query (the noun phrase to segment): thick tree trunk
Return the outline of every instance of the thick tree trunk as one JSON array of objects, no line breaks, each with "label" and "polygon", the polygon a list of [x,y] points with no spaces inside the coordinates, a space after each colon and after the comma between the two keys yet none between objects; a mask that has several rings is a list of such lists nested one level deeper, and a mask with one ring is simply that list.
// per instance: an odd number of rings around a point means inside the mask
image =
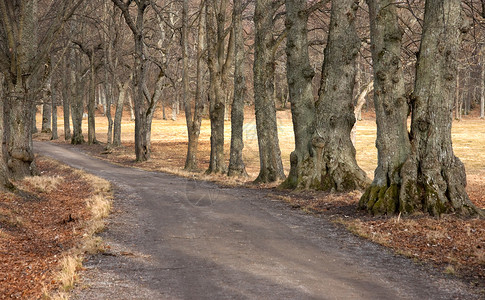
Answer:
[{"label": "thick tree trunk", "polygon": [[399,192],[402,184],[400,175],[401,167],[408,157],[410,150],[410,145],[406,123],[409,109],[405,93],[404,79],[401,61],[401,42],[403,33],[399,27],[397,9],[393,0],[368,0],[371,25],[372,56],[374,65],[374,102],[376,114],[377,132],[378,164],[373,181],[361,198],[359,206],[368,210],[375,214],[392,214],[399,209]]},{"label": "thick tree trunk", "polygon": [[10,183],[6,165],[5,163],[6,161],[4,155],[4,133],[5,135],[4,128],[4,105],[5,103],[4,92],[6,92],[5,79],[4,75],[0,72],[0,190],[10,189],[14,186]]},{"label": "thick tree trunk", "polygon": [[286,2],[286,27],[288,32],[286,49],[287,59],[287,78],[289,90],[293,125],[295,138],[295,150],[291,153],[290,158],[291,167],[288,177],[282,186],[287,188],[310,187],[311,182],[301,177],[303,172],[302,168],[308,168],[308,160],[313,156],[311,143],[313,135],[315,131],[315,108],[313,96],[312,80],[315,74],[313,69],[310,64],[308,49],[307,26],[308,14],[305,10],[306,0],[291,0]]},{"label": "thick tree trunk", "polygon": [[62,81],[62,98],[63,108],[64,130],[64,139],[67,140],[71,139],[70,120],[70,92],[72,88],[70,80],[70,69],[71,67],[69,62],[70,60],[69,55],[65,55],[63,59],[63,67],[64,71]]},{"label": "thick tree trunk", "polygon": [[230,155],[228,171],[228,176],[247,176],[243,159],[243,154],[242,152],[244,147],[243,136],[244,110],[244,102],[246,92],[244,70],[244,42],[242,28],[242,16],[243,6],[241,0],[234,0],[233,15],[233,26],[235,59],[234,80],[234,94],[231,112],[231,140]]},{"label": "thick tree trunk", "polygon": [[[297,180],[289,186],[319,189],[329,191],[346,191],[365,188],[369,182],[364,171],[358,166],[355,157],[355,149],[351,141],[350,134],[355,121],[353,97],[353,88],[355,83],[356,67],[356,59],[360,45],[360,41],[357,35],[354,23],[357,4],[355,0],[333,1],[331,13],[330,28],[323,65],[319,98],[315,106],[317,111],[316,128],[311,141],[311,155],[302,162],[297,175],[293,175]],[[295,154],[291,158],[293,166],[298,163],[297,158]],[[303,142],[308,143],[308,135]],[[302,148],[306,145],[302,144]]]},{"label": "thick tree trunk", "polygon": [[406,213],[410,213],[414,211],[424,211],[436,216],[445,213],[456,213],[467,215],[479,213],[479,209],[475,207],[469,199],[465,189],[466,183],[466,175],[464,165],[453,153],[451,134],[453,101],[455,91],[454,82],[457,72],[457,62],[456,58],[460,47],[462,22],[461,0],[426,0],[423,31],[416,71],[416,78],[414,94],[412,98],[411,148],[412,152],[402,168],[402,187],[400,191],[399,211]]},{"label": "thick tree trunk", "polygon": [[34,160],[34,155],[32,149],[32,135],[31,128],[33,112],[33,103],[28,100],[29,95],[23,82],[18,80],[15,85],[10,79],[8,82],[8,89],[4,98],[5,100],[4,112],[7,117],[5,121],[5,128],[6,156],[8,170],[13,179],[20,179],[26,176],[34,175],[36,172]]},{"label": "thick tree trunk", "polygon": [[258,135],[258,139],[260,163],[260,173],[254,182],[272,182],[285,179],[285,176],[282,163],[278,137],[275,102],[273,97],[274,83],[275,60],[274,53],[275,42],[273,38],[273,17],[275,10],[274,6],[270,0],[257,0],[254,14],[255,32],[255,56],[253,69],[254,75],[254,93],[256,126]]}]

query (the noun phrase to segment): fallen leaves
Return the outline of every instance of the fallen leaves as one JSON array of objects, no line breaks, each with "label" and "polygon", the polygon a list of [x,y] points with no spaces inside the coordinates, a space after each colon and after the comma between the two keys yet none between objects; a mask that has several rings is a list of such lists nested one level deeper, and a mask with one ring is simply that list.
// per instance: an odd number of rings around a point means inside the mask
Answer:
[{"label": "fallen leaves", "polygon": [[68,169],[43,158],[37,158],[37,164],[43,175],[35,179],[30,179],[15,183],[20,193],[0,194],[0,299],[38,299],[42,297],[43,291],[57,283],[54,274],[60,267],[59,263],[64,252],[75,245],[80,239],[84,221],[89,217],[86,206],[85,200],[91,193],[89,186],[80,176]]}]

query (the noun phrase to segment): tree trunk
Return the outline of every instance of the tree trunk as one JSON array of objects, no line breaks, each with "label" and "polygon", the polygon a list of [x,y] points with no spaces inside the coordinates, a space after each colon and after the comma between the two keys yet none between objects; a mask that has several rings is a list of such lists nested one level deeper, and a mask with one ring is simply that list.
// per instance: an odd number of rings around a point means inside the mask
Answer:
[{"label": "tree trunk", "polygon": [[4,130],[7,150],[6,156],[8,169],[13,179],[21,179],[26,176],[30,176],[35,174],[34,154],[32,150],[32,134],[31,129],[33,110],[33,103],[27,100],[30,95],[27,91],[27,89],[22,81],[18,80],[15,85],[10,79],[8,82],[8,89],[5,96],[5,101],[4,112],[6,117]]},{"label": "tree trunk", "polygon": [[254,182],[272,182],[284,179],[285,177],[282,163],[278,137],[275,102],[273,97],[275,62],[274,52],[275,42],[273,38],[273,17],[276,9],[270,0],[257,0],[254,14],[255,32],[255,55],[253,68],[254,76],[254,94],[256,125],[258,137],[260,164],[260,173]]},{"label": "tree trunk", "polygon": [[[199,14],[198,32],[197,55],[197,77],[194,110],[193,117],[192,114],[192,107],[191,103],[188,99],[184,99],[186,120],[188,133],[188,147],[184,170],[194,171],[198,169],[197,157],[197,153],[202,117],[202,112],[204,107],[202,97],[202,89],[203,79],[202,64],[203,54],[205,47],[205,42],[204,38],[205,34],[205,11],[202,3]],[[184,77],[183,86],[185,91],[184,96],[188,94],[188,71],[187,52],[188,42],[186,38],[184,40]],[[184,7],[185,16],[184,23],[184,36],[187,37],[187,11],[188,1],[184,0]]]},{"label": "tree trunk", "polygon": [[208,55],[208,64],[210,75],[209,97],[210,101],[209,108],[209,114],[211,125],[211,147],[209,168],[205,173],[226,173],[225,157],[224,152],[224,121],[225,99],[225,91],[227,84],[228,71],[232,61],[233,43],[232,44],[233,34],[231,29],[227,50],[225,52],[225,16],[228,0],[221,0],[206,3],[206,24]]},{"label": "tree trunk", "polygon": [[461,40],[462,13],[460,0],[430,0],[426,1],[423,30],[416,70],[416,78],[414,94],[412,99],[411,148],[411,154],[402,167],[402,187],[400,193],[399,211],[406,213],[410,213],[414,211],[424,211],[436,216],[445,213],[458,213],[464,215],[476,214],[480,212],[469,199],[465,189],[466,183],[466,175],[464,165],[453,153],[451,134],[453,101],[453,97],[455,93],[453,82],[456,78],[457,70],[457,57]]},{"label": "tree trunk", "polygon": [[69,95],[72,88],[70,80],[70,69],[71,67],[69,61],[70,60],[69,55],[65,55],[63,59],[63,67],[62,90],[63,113],[64,125],[64,139],[67,140],[71,139],[70,122],[70,97]]},{"label": "tree trunk", "polygon": [[228,176],[247,176],[243,159],[243,150],[244,146],[243,137],[244,109],[244,103],[246,92],[244,69],[244,41],[242,27],[242,15],[243,9],[242,0],[234,0],[233,15],[234,53],[235,52],[234,86],[233,99],[231,111],[231,138],[230,155],[228,171]]},{"label": "tree trunk", "polygon": [[301,176],[304,171],[303,168],[308,168],[308,162],[313,155],[311,143],[313,135],[315,131],[315,108],[313,96],[312,80],[315,74],[310,62],[308,51],[307,25],[308,17],[308,13],[305,9],[306,0],[292,0],[286,2],[286,28],[288,32],[286,49],[287,59],[287,78],[290,98],[293,126],[295,138],[295,150],[291,153],[290,158],[291,167],[288,177],[282,186],[288,188],[295,188],[299,187],[308,188],[310,187],[311,182]]},{"label": "tree trunk", "polygon": [[96,82],[95,78],[96,76],[95,72],[94,57],[94,48],[90,53],[89,57],[90,63],[90,88],[88,102],[88,144],[93,144],[97,143],[95,133],[95,113],[96,91]]},{"label": "tree trunk", "polygon": [[484,50],[482,45],[480,59],[481,57],[481,65],[480,63],[481,71],[481,76],[480,81],[481,79],[480,90],[480,117],[481,119],[485,118],[485,48]]},{"label": "tree trunk", "polygon": [[[355,121],[353,97],[353,90],[355,82],[356,68],[356,59],[360,45],[354,23],[356,10],[358,6],[355,0],[332,1],[330,27],[322,70],[321,86],[319,92],[319,98],[315,106],[317,114],[316,119],[316,129],[311,141],[311,155],[301,163],[298,175],[292,175],[298,180],[291,182],[291,186],[320,189],[335,192],[346,191],[365,188],[369,182],[364,171],[358,166],[355,157],[355,149],[351,141],[350,134]],[[298,164],[297,155],[292,155],[291,160],[293,165]],[[308,143],[308,135],[303,142]],[[306,146],[302,143],[301,148]]]},{"label": "tree trunk", "polygon": [[127,90],[129,85],[130,80],[128,80],[123,84],[120,83],[122,82],[118,82],[119,93],[118,98],[116,105],[116,109],[115,113],[114,124],[113,145],[116,147],[121,146],[121,125],[123,109],[123,105],[127,94]]},{"label": "tree trunk", "polygon": [[371,29],[372,55],[374,66],[374,103],[376,112],[377,132],[378,164],[373,181],[361,198],[359,206],[368,210],[375,214],[393,214],[399,209],[399,191],[401,187],[401,179],[400,174],[402,165],[406,160],[410,151],[410,146],[406,121],[409,110],[405,93],[403,71],[400,59],[401,55],[401,42],[403,33],[399,27],[397,9],[393,0],[369,0],[369,14],[371,22]]},{"label": "tree trunk", "polygon": [[[370,81],[363,91],[358,95],[356,105],[354,109],[354,115],[357,121],[361,121],[362,120],[361,113],[363,105],[366,103],[366,98],[367,94],[371,92],[373,90],[374,86],[374,85],[373,81]],[[357,129],[357,122],[356,122],[353,127],[351,133],[351,140],[355,148]]]},{"label": "tree trunk", "polygon": [[457,69],[455,84],[455,119],[457,120],[461,120],[462,107],[462,103],[460,100],[460,78],[459,69]]},{"label": "tree trunk", "polygon": [[84,107],[83,102],[83,98],[81,93],[82,85],[82,80],[78,74],[79,68],[79,59],[76,54],[74,49],[72,49],[70,55],[71,64],[70,73],[71,95],[71,113],[73,128],[73,133],[71,139],[71,144],[81,144],[85,142],[84,137],[82,133],[82,123]]},{"label": "tree trunk", "polygon": [[4,128],[4,100],[5,102],[4,93],[6,89],[5,80],[4,74],[0,73],[0,190],[11,189],[14,187],[10,182],[8,176],[7,168],[5,164],[4,149],[4,133],[5,135]]},{"label": "tree trunk", "polygon": [[42,119],[41,132],[44,133],[51,133],[51,124],[52,112],[52,108],[51,89],[50,84],[49,82],[45,88],[47,90],[43,92],[43,96],[42,115]]},{"label": "tree trunk", "polygon": [[45,85],[42,89],[42,99],[43,103],[42,108],[42,118],[41,133],[51,133],[52,129],[51,127],[52,111],[52,73],[51,66],[47,66],[45,72],[45,76],[46,78]]},{"label": "tree trunk", "polygon": [[150,149],[146,138],[148,129],[144,95],[143,89],[146,81],[146,59],[144,54],[143,33],[143,26],[145,10],[148,4],[144,1],[141,1],[137,6],[137,11],[136,26],[137,32],[134,32],[135,44],[135,77],[134,100],[135,122],[135,147],[136,161],[140,162],[147,161],[150,157]]},{"label": "tree trunk", "polygon": [[51,86],[51,94],[52,114],[52,122],[51,127],[52,131],[51,140],[57,140],[58,138],[58,126],[57,121],[58,123],[57,110],[57,102],[56,100],[57,96],[57,92],[55,88],[55,86]]}]

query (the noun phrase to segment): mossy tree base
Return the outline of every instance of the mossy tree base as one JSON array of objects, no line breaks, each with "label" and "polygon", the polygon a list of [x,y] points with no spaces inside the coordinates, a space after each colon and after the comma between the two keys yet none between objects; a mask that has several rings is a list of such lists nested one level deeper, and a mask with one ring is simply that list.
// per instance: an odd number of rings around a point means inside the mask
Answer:
[{"label": "mossy tree base", "polygon": [[434,216],[439,216],[443,214],[450,214],[455,213],[463,216],[484,215],[482,211],[471,202],[465,190],[466,184],[466,178],[464,166],[456,156],[453,165],[446,168],[440,165],[435,168],[424,169],[419,167],[419,165],[415,159],[409,158],[403,166],[401,170],[402,185],[394,184],[382,186],[372,184],[364,193],[359,202],[359,208],[364,209],[375,215],[391,215],[396,213],[409,214],[421,212]]}]

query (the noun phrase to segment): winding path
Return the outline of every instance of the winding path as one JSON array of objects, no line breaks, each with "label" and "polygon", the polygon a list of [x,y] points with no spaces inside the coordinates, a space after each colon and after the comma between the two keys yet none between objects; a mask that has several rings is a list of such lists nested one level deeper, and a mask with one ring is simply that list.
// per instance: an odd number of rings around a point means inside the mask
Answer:
[{"label": "winding path", "polygon": [[475,299],[480,297],[469,292],[465,285],[409,260],[392,254],[383,248],[350,234],[327,220],[289,209],[286,204],[266,198],[266,192],[241,188],[221,188],[211,183],[201,182],[160,173],[117,166],[88,156],[78,151],[74,147],[43,142],[35,142],[36,151],[111,181],[115,187],[114,213],[109,217],[107,230],[101,235],[110,248],[106,253],[91,256],[86,263],[82,281],[74,292],[73,299]]}]

